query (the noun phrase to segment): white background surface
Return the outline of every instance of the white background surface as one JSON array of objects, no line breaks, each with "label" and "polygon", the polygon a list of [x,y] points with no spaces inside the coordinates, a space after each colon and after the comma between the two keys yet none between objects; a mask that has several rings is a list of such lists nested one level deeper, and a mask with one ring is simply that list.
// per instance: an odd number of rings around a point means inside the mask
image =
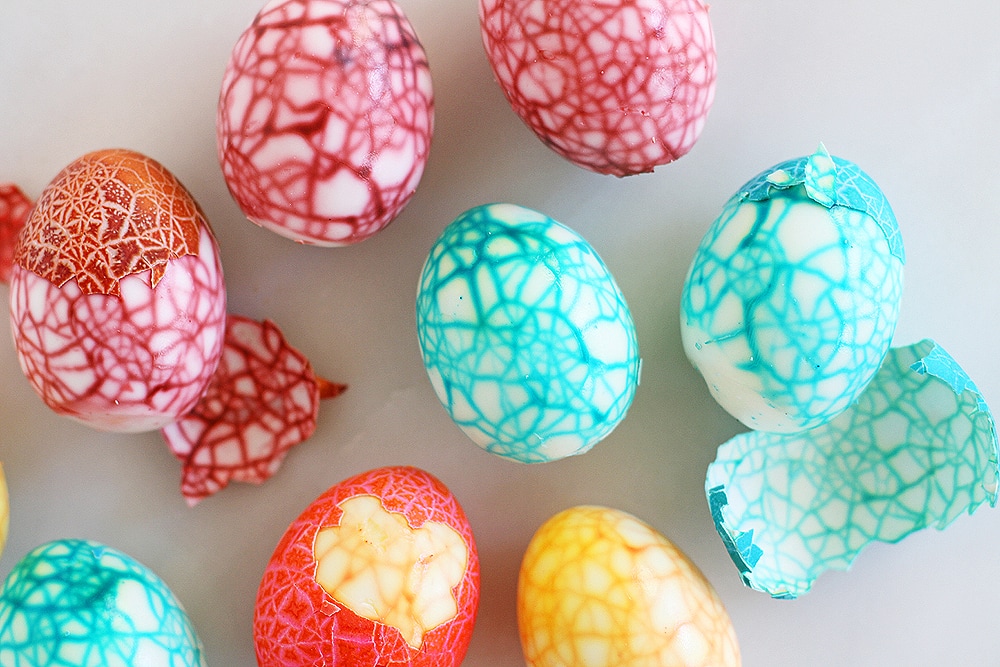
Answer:
[{"label": "white background surface", "polygon": [[[12,497],[11,535],[0,565],[2,577],[31,547],[54,538],[89,537],[125,551],[157,572],[185,604],[214,667],[253,666],[252,617],[256,588],[271,551],[287,525],[321,492],[344,477],[385,464],[417,464],[441,478],[462,502],[476,533],[482,565],[482,603],[466,665],[521,665],[514,609],[516,573],[523,550],[537,526],[558,510],[580,503],[602,503],[635,513],[673,540],[703,569],[729,607],[748,666],[994,664],[1000,652],[996,599],[1000,596],[1000,511],[986,508],[941,533],[931,531],[864,551],[851,572],[825,574],[807,597],[781,602],[744,588],[713,528],[701,486],[716,445],[742,429],[713,402],[680,348],[677,310],[682,281],[695,246],[728,197],[747,179],[780,160],[812,152],[822,140],[832,152],[855,161],[881,184],[898,215],[909,259],[898,345],[933,336],[963,365],[992,404],[1000,407],[1000,314],[997,111],[1000,106],[1000,3],[984,0],[948,3],[926,0],[806,2],[799,0],[717,0],[711,5],[719,59],[718,98],[694,152],[655,173],[622,180],[591,174],[550,153],[515,117],[492,79],[480,41],[475,0],[400,0],[428,52],[437,96],[437,129],[425,178],[410,205],[390,228],[354,248],[328,249],[301,247],[246,222],[226,191],[215,156],[215,105],[228,51],[262,5],[261,0],[0,0],[0,179],[18,182],[33,198],[67,162],[93,149],[120,146],[143,151],[171,168],[201,202],[220,240],[232,312],[275,320],[325,377],[350,384],[348,393],[322,407],[316,435],[292,451],[279,473],[263,487],[235,485],[189,510],[178,491],[180,469],[157,434],[106,436],[48,412],[21,375],[6,327],[0,333],[0,451]],[[580,231],[606,260],[631,304],[644,363],[642,383],[628,418],[609,438],[581,458],[528,467],[491,457],[464,438],[440,407],[424,374],[415,335],[413,296],[425,254],[443,227],[469,206],[502,199],[536,208]]]}]

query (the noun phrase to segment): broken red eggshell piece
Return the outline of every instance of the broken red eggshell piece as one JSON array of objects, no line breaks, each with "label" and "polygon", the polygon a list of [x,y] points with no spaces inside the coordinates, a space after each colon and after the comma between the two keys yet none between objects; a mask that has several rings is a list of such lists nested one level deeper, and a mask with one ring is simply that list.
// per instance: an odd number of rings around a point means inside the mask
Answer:
[{"label": "broken red eggshell piece", "polygon": [[181,489],[190,506],[226,487],[231,480],[260,484],[276,472],[290,448],[310,437],[315,430],[320,399],[336,397],[346,389],[346,385],[332,383],[316,376],[307,358],[288,343],[277,326],[268,319],[262,322],[229,314],[227,322],[224,350],[219,365],[202,398],[191,412],[160,430],[173,454],[183,463]]},{"label": "broken red eggshell piece", "polygon": [[9,283],[13,262],[14,249],[16,244],[18,235],[25,223],[32,206],[32,202],[17,185],[10,183],[0,183],[0,282]]},{"label": "broken red eggshell piece", "polygon": [[225,326],[226,293],[216,240],[192,196],[167,169],[152,159],[132,151],[116,149],[90,153],[70,164],[45,188],[17,240],[10,283],[11,323],[19,364],[34,389],[51,409],[100,430],[133,432],[157,430],[191,410],[201,396],[220,358]]}]

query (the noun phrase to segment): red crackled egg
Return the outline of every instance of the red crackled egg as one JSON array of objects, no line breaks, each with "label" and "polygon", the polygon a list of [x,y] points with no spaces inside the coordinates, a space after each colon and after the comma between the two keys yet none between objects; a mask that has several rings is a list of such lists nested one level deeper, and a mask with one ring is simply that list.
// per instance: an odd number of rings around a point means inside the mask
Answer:
[{"label": "red crackled egg", "polygon": [[441,482],[427,472],[411,467],[386,467],[360,474],[336,484],[309,505],[282,537],[266,569],[257,596],[254,629],[257,659],[260,665],[347,667],[447,667],[460,665],[471,637],[479,599],[479,561],[471,528],[457,500]]},{"label": "red crackled egg", "polygon": [[32,387],[53,410],[102,430],[123,431],[155,430],[187,413],[198,401],[218,363],[224,338],[226,295],[216,243],[206,219],[188,191],[165,167],[148,157],[129,150],[113,149],[90,153],[72,162],[45,188],[18,236],[10,284],[12,328],[19,362]]},{"label": "red crackled egg", "polygon": [[716,55],[707,6],[700,0],[478,0],[482,38],[492,70],[512,108],[543,142],[573,163],[596,172],[624,176],[649,171],[689,153],[700,134],[715,95]]},{"label": "red crackled egg", "polygon": [[217,117],[218,151],[224,177],[236,202],[251,221],[301,243],[339,247],[366,239],[393,221],[415,193],[427,160],[433,127],[433,99],[431,77],[425,53],[408,19],[394,0],[273,0],[266,4],[235,45],[223,79]]}]

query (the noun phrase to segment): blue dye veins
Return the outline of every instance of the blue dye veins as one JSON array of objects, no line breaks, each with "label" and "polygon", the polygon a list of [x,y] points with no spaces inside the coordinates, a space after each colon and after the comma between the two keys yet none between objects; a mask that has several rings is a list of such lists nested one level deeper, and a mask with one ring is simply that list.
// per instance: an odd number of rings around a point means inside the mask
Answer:
[{"label": "blue dye veins", "polygon": [[544,462],[585,452],[611,432],[626,414],[638,383],[639,359],[634,324],[623,296],[603,262],[586,240],[568,228],[539,213],[512,204],[491,204],[470,209],[449,225],[431,249],[420,280],[416,305],[418,338],[427,372],[437,396],[461,430],[489,452],[523,462]]},{"label": "blue dye veins", "polygon": [[687,357],[702,374],[718,403],[751,429],[793,433],[828,422],[853,402],[876,373],[893,337],[902,294],[902,250],[891,209],[872,182],[856,166],[823,153],[779,165],[751,182],[728,202],[698,247],[680,299],[682,332]]},{"label": "blue dye veins", "polygon": [[7,667],[66,667],[82,665],[100,665],[104,667],[204,667],[203,650],[186,614],[168,587],[147,568],[121,552],[90,541],[78,540],[61,540],[42,545],[31,552],[14,567],[0,590],[0,665]]},{"label": "blue dye veins", "polygon": [[807,592],[821,573],[830,569],[846,570],[865,545],[875,541],[896,542],[915,531],[930,527],[943,529],[960,515],[997,502],[1000,453],[994,420],[979,391],[950,355],[931,341],[891,350],[881,369],[854,406],[829,423],[802,434],[742,433],[722,445],[706,476],[706,493],[716,527],[745,584],[779,598],[792,598]]}]

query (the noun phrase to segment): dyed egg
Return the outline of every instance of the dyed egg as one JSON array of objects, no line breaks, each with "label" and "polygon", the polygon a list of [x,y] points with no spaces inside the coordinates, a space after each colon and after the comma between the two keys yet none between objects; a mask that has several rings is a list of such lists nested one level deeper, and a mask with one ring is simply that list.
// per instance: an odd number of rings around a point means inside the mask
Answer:
[{"label": "dyed egg", "polygon": [[100,665],[104,667],[204,667],[206,663],[202,646],[183,607],[164,582],[145,566],[123,553],[92,541],[76,540],[58,540],[37,547],[16,564],[0,590],[0,663],[8,667],[38,667],[42,665]]},{"label": "dyed egg", "polygon": [[634,324],[622,293],[597,253],[582,236],[543,214],[512,204],[489,204],[468,210],[451,223],[431,248],[420,279],[416,305],[418,339],[426,369],[434,390],[456,424],[476,443],[491,453],[523,462],[545,462],[585,452],[611,432],[625,416],[638,385],[640,361]]},{"label": "dyed egg", "polygon": [[524,654],[529,667],[634,667],[650,665],[697,667],[728,667],[742,664],[734,627],[714,589],[701,572],[678,548],[648,525],[628,513],[603,507],[577,506],[551,517],[534,535],[523,557],[517,587],[517,619]]},{"label": "dyed egg", "polygon": [[495,76],[514,111],[544,143],[573,163],[596,172],[624,176],[651,171],[688,153],[700,135],[715,95],[716,54],[707,6],[700,0],[609,0],[583,3],[576,0],[479,0],[479,13],[483,43]]},{"label": "dyed egg", "polygon": [[413,467],[386,467],[364,473],[339,482],[314,501],[290,526],[278,544],[265,571],[257,596],[254,629],[257,657],[260,665],[380,667],[447,667],[460,665],[470,640],[479,602],[479,562],[472,530],[458,501],[437,478]]},{"label": "dyed egg", "polygon": [[433,127],[433,96],[430,72],[424,51],[410,23],[395,0],[270,0],[236,43],[224,76],[217,114],[218,154],[228,188],[248,219],[285,237],[310,245],[339,246],[364,240],[388,225],[408,203],[420,181],[428,156]]},{"label": "dyed egg", "polygon": [[226,295],[216,242],[204,216],[191,195],[167,169],[149,157],[127,150],[115,149],[92,152],[67,165],[43,191],[17,240],[10,286],[12,328],[20,366],[38,395],[55,411],[102,430],[142,431],[158,429],[189,411],[200,398],[220,359],[224,334]]},{"label": "dyed egg", "polygon": [[698,247],[684,285],[681,303],[681,332],[685,352],[721,406],[750,428],[774,432],[798,432],[826,423],[851,405],[876,373],[889,348],[898,317],[902,292],[904,253],[897,222],[885,196],[872,179],[853,163],[830,155],[822,147],[814,155],[781,163],[748,182],[727,204]]}]

